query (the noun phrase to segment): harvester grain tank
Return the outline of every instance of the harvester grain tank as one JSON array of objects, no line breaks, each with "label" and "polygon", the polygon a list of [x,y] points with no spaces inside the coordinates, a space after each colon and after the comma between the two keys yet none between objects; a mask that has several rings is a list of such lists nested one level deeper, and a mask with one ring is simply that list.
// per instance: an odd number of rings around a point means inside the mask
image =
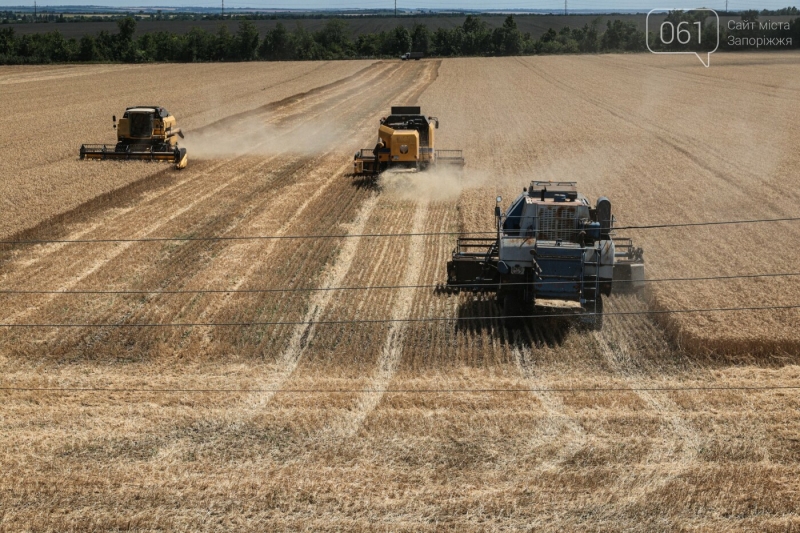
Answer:
[{"label": "harvester grain tank", "polygon": [[117,131],[117,145],[95,144],[83,144],[80,149],[80,158],[92,160],[136,160],[173,162],[176,169],[184,169],[188,163],[186,149],[178,147],[178,137],[184,138],[182,131],[177,126],[176,119],[165,108],[158,106],[137,106],[127,108],[118,123],[115,115],[113,119],[114,127]]},{"label": "harvester grain tank", "polygon": [[421,109],[417,106],[393,106],[391,110],[391,115],[381,119],[378,134],[378,140],[374,148],[363,149],[356,153],[354,159],[354,175],[375,175],[388,169],[424,170],[434,165],[447,165],[462,168],[465,163],[462,150],[436,150],[435,145],[435,131],[439,126],[438,118],[421,114]]},{"label": "harvester grain tank", "polygon": [[644,285],[644,266],[641,249],[634,247],[630,239],[621,239],[614,236],[611,203],[606,197],[599,198],[593,208],[586,197],[579,193],[575,182],[551,182],[533,181],[503,214],[499,206],[500,196],[495,207],[496,236],[491,238],[477,237],[460,237],[447,267],[447,289],[495,292],[507,315],[536,315],[536,307],[578,314],[583,322],[595,329],[602,328],[603,298],[613,292],[638,290]]}]

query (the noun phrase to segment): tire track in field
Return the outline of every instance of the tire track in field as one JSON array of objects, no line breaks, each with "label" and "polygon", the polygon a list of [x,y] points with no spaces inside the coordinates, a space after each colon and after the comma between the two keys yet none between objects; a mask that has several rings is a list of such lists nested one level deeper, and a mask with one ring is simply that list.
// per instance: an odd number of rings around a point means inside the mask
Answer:
[{"label": "tire track in field", "polygon": [[[247,268],[243,271],[237,269],[238,280],[229,288],[232,292],[226,294],[215,302],[205,307],[198,317],[198,321],[212,320],[219,312],[223,308],[228,304],[232,294],[244,286],[258,269],[262,267],[260,261],[251,261]],[[332,180],[324,180],[322,186],[315,187],[312,194],[307,196],[305,200],[301,203],[297,207],[292,213],[285,217],[285,222],[271,234],[278,237],[286,235],[289,229],[295,225],[297,218],[301,217],[312,203],[316,201],[324,194],[329,193],[328,189],[332,184]],[[266,246],[258,250],[259,256],[263,258],[269,258],[279,243],[279,239],[274,239],[267,242]],[[228,269],[221,269],[217,263],[209,266],[209,270],[213,269],[215,277],[224,278]],[[332,174],[338,177],[351,167],[348,162]],[[202,348],[207,348],[211,341],[206,331]],[[234,266],[238,267],[243,262],[233,261]],[[264,216],[269,217],[272,213],[266,212]],[[258,224],[258,218],[251,223]],[[320,173],[325,172],[321,168]],[[247,244],[242,246],[246,248]]]},{"label": "tire track in field", "polygon": [[[438,368],[452,363],[452,347],[454,332],[453,324],[446,322],[434,322],[432,323],[410,323],[408,331],[404,334],[403,347],[400,364],[403,372],[424,372],[432,365]],[[417,284],[435,286],[446,276],[446,264],[450,257],[452,236],[439,234],[424,236],[422,266]],[[416,291],[410,316],[416,318],[432,316],[439,317],[452,317],[457,315],[457,298],[447,296],[432,288],[424,288]],[[428,221],[425,227],[425,232],[436,233],[444,233],[454,230],[454,219],[458,214],[456,202],[431,202],[428,208]]]},{"label": "tire track in field", "polygon": [[56,67],[52,67],[46,70],[39,70],[35,72],[4,72],[0,77],[0,85],[9,85],[42,81],[47,81],[64,80],[70,78],[110,73],[116,75],[120,72],[140,67],[136,65],[125,66],[121,65],[112,64],[103,66],[97,65],[81,65],[81,68],[77,68],[73,65]]},{"label": "tire track in field", "polygon": [[[204,193],[195,189],[191,191],[198,193],[186,203],[185,199],[180,203],[176,203],[180,207],[170,212],[163,218],[158,218],[153,222],[125,236],[125,238],[134,239],[145,238],[152,235],[160,229],[197,206],[215,196],[238,181],[238,178],[232,181],[224,182],[216,187]],[[73,273],[68,280],[59,282],[59,290],[68,290],[73,289],[87,278],[127,251],[137,243],[133,242],[122,242],[120,243],[101,243],[100,246],[112,249],[103,253],[102,258],[90,261],[88,266],[77,273]],[[53,301],[60,295],[54,294],[37,295],[38,303],[27,310],[2,318],[16,323]],[[92,231],[100,229],[99,223],[94,223],[72,234],[67,239],[91,238],[87,235]],[[20,270],[18,265],[14,265],[18,280],[25,280],[28,284],[33,276],[27,269]],[[135,207],[128,207],[115,214],[114,219],[119,218],[134,211]],[[54,243],[54,245],[63,248],[71,246],[81,246],[64,243]],[[219,164],[203,173],[210,174],[223,165]],[[129,224],[120,224],[126,228]],[[31,299],[30,294],[25,297]]]},{"label": "tire track in field", "polygon": [[[699,455],[700,450],[712,448],[701,431],[690,421],[680,416],[682,408],[669,397],[669,393],[639,390],[635,394],[648,406],[662,417],[666,428],[673,436],[666,440],[666,446],[657,446],[649,453],[645,464],[670,463],[670,468],[660,475],[665,469],[654,469],[648,472],[651,479],[636,484],[637,489],[626,498],[633,502],[641,502],[693,469],[703,460]],[[643,381],[636,376],[637,372],[663,373],[663,369],[657,366],[653,368],[647,359],[642,360],[643,353],[663,355],[673,351],[661,328],[648,317],[640,316],[608,316],[604,330],[594,333],[594,338],[607,364],[633,388],[652,387],[652,382]],[[644,303],[632,296],[622,296],[610,300],[613,309],[625,312],[640,311],[646,307]],[[760,421],[760,428],[752,432],[761,444],[755,447],[762,452],[761,461],[769,465],[768,427]],[[646,339],[651,344],[644,349],[631,345],[632,341]],[[747,402],[751,401],[751,396],[745,395]],[[631,335],[631,331],[636,331],[637,335]]]},{"label": "tire track in field", "polygon": [[[193,265],[202,265],[202,257],[227,244],[222,242],[189,241],[176,245],[164,261],[156,263],[156,267],[142,273],[136,289],[153,290],[153,283],[157,284],[157,290],[168,288],[182,288],[190,277],[178,277]],[[239,198],[236,202],[228,204],[228,210],[213,219],[201,220],[200,225],[195,225],[186,231],[199,231],[203,234],[214,228],[225,228],[213,231],[220,235],[233,230],[237,222],[259,206],[246,199],[250,196],[237,189],[231,193]],[[106,311],[87,309],[82,313],[90,318],[86,322],[96,321],[115,324],[129,321],[147,305],[163,299],[157,294],[150,294],[128,306],[116,304],[112,299]],[[93,349],[100,340],[108,340],[112,333],[109,328],[92,328],[91,332],[79,327],[65,331],[54,329],[46,333],[39,341],[50,342],[58,336],[59,341],[54,353],[64,353],[76,339],[88,337],[85,346]],[[197,207],[203,200],[218,199],[219,193],[246,177],[247,173],[234,171],[235,179],[226,181],[210,180],[210,184],[221,183],[218,187],[202,195],[176,211],[164,210],[163,206],[154,206],[167,214],[166,219],[152,215],[158,220],[153,226],[157,227],[173,220]],[[308,160],[290,160],[259,187],[262,191],[275,189],[290,184],[293,174],[305,164]],[[139,262],[120,257],[120,268],[110,273],[113,277],[131,273],[126,264],[146,263],[148,259],[142,258]],[[274,158],[255,162],[245,159],[236,160],[239,167],[258,170],[271,162]],[[143,254],[142,250],[129,246],[136,243],[121,243],[115,246],[120,249],[113,257],[121,256],[123,252],[130,250]],[[41,321],[48,322],[47,313],[58,313],[52,309],[38,307],[32,311],[39,311],[46,317]],[[181,205],[187,202],[179,197],[172,199],[172,205]],[[140,332],[136,338],[147,338],[153,332]],[[193,188],[187,188],[179,192],[185,194],[195,192]],[[99,267],[108,265],[111,258],[106,261],[92,270],[97,271]],[[219,164],[204,173],[212,175]],[[262,204],[270,196],[260,195]],[[117,332],[116,337],[125,337],[125,333]],[[139,218],[150,219],[138,212]],[[226,220],[233,220],[225,229]]]},{"label": "tire track in field", "polygon": [[[261,393],[246,401],[250,411],[262,408],[275,396],[273,391],[283,387],[293,374],[310,343],[316,334],[316,328],[313,322],[319,320],[327,310],[334,295],[333,291],[322,291],[311,294],[303,321],[291,330],[288,345],[280,354],[275,372],[255,388],[267,389],[271,392]],[[351,268],[362,240],[359,236],[345,239],[335,260],[331,262],[319,287],[327,287],[340,285]],[[394,95],[395,100],[411,103],[416,102],[420,95],[438,76],[440,62],[436,62],[414,67],[422,74],[412,81],[416,83],[397,91]],[[348,229],[348,235],[358,235],[363,233],[372,214],[379,202],[379,197],[373,194],[366,199]]]},{"label": "tire track in field", "polygon": [[[371,391],[362,394],[354,410],[349,413],[346,420],[340,425],[337,424],[337,432],[348,438],[354,436],[365,420],[380,402],[397,369],[403,349],[404,338],[408,327],[408,322],[392,322],[380,353],[375,374],[371,379],[372,383],[367,388]],[[418,284],[424,260],[424,236],[411,236],[404,269],[404,275],[399,285],[409,285]],[[413,288],[402,288],[395,293],[392,305],[393,310],[391,320],[402,320],[410,317],[413,303],[417,290]],[[417,204],[413,217],[410,233],[419,233],[424,230],[428,216],[429,202],[425,201]]]},{"label": "tire track in field", "polygon": [[[522,332],[516,331],[512,350],[512,354],[516,367],[523,378],[526,387],[537,391],[531,393],[543,407],[548,418],[542,427],[537,427],[535,433],[539,435],[535,438],[541,441],[540,446],[559,441],[568,443],[560,446],[553,459],[545,461],[542,466],[546,470],[555,470],[575,456],[587,444],[587,433],[578,421],[574,413],[569,413],[559,394],[550,392],[538,392],[538,390],[549,388],[546,381],[536,376],[533,365],[533,355],[530,347],[523,349]],[[540,328],[534,328],[533,332],[527,322],[524,326],[524,333],[527,337],[530,346],[542,341]],[[570,438],[560,437],[565,433],[571,434]]]},{"label": "tire track in field", "polygon": [[[184,241],[177,244],[169,243],[162,247],[163,258],[147,264],[147,267],[136,273],[134,287],[141,290],[183,289],[191,278],[190,272],[201,269],[207,258],[228,245],[228,241]],[[295,160],[285,165],[268,180],[243,189],[252,193],[256,201],[248,201],[249,195],[242,195],[240,189],[230,191],[235,200],[218,208],[216,217],[205,217],[192,221],[184,230],[190,233],[209,234],[224,236],[236,230],[239,222],[255,210],[269,202],[270,196],[258,193],[287,185],[297,170],[307,164],[308,160]],[[130,322],[160,322],[175,315],[164,300],[169,297],[155,293],[117,303],[112,300],[109,308],[102,310],[88,309],[86,321],[115,324]],[[112,326],[97,328],[72,328],[67,332],[54,330],[51,334],[52,339],[58,336],[58,347],[54,347],[54,353],[61,351],[71,352],[74,345],[71,341],[88,338],[82,351],[85,356],[92,350],[101,348],[99,342],[103,341],[110,345],[117,339],[119,346],[160,336],[164,337],[177,332],[148,330],[137,331],[135,335]],[[221,201],[219,194],[239,180],[224,181],[219,191],[212,191],[199,200],[179,209],[180,213],[169,217],[171,221],[183,214],[193,212],[202,201]],[[146,252],[140,249],[134,251],[142,255],[140,261],[132,261],[130,257],[120,259],[120,268],[110,272],[112,276],[131,275],[129,264],[136,266],[145,262]],[[269,162],[263,161],[255,166],[260,168]],[[160,219],[156,224],[163,224],[165,219]]]},{"label": "tire track in field", "polygon": [[[271,400],[275,393],[273,391],[281,387],[294,371],[300,359],[316,334],[314,321],[318,321],[335,295],[335,291],[318,291],[311,296],[302,324],[295,326],[286,348],[278,359],[277,366],[273,375],[255,388],[262,389],[270,389],[270,391],[251,396],[247,402],[250,409],[262,408]],[[361,237],[346,238],[336,259],[319,284],[321,288],[340,286],[356,257],[356,253]],[[362,205],[355,219],[349,226],[347,235],[361,235],[378,202],[378,196],[373,194]]]},{"label": "tire track in field", "polygon": [[[638,491],[630,495],[631,499],[642,500],[695,466],[698,452],[703,446],[702,437],[691,423],[680,416],[681,408],[665,393],[653,391],[638,390],[634,393],[648,406],[664,420],[665,429],[671,433],[672,437],[665,439],[667,446],[654,446],[646,462],[658,464],[667,461],[671,466],[668,473],[647,483],[637,483]],[[609,368],[633,389],[645,388],[653,384],[641,380],[632,369],[636,358],[643,356],[630,345],[630,338],[645,337],[639,334],[631,335],[631,332],[645,332],[654,346],[653,353],[666,353],[671,351],[671,347],[658,327],[644,316],[617,316],[607,317],[604,329],[593,333],[593,337]],[[641,310],[644,304],[637,300],[633,302],[631,297],[621,297],[610,301],[613,310],[619,309],[624,312]]]},{"label": "tire track in field", "polygon": [[[327,239],[315,242],[304,241],[301,246],[291,242],[274,243],[265,251],[260,250],[264,243],[243,243],[239,248],[238,255],[245,254],[249,259],[249,267],[239,279],[236,286],[242,286],[253,278],[265,281],[274,288],[282,287],[309,286],[309,279],[303,274],[319,272],[329,260],[331,243],[338,246],[340,239]],[[349,206],[354,202],[361,202],[365,198],[363,189],[355,195],[350,181],[343,177],[344,170],[351,165],[347,163],[336,170],[330,171],[329,179],[322,179],[318,188],[327,188],[324,203],[321,197],[313,209],[305,211],[309,215],[288,217],[292,224],[285,231],[298,234],[309,232],[309,227],[324,228],[323,233],[331,232],[339,233],[329,228],[338,227],[345,221],[351,221],[356,214]],[[308,292],[277,297],[273,295],[262,295],[251,299],[251,309],[265,320],[301,319],[302,315],[294,316],[292,307],[306,304]],[[373,99],[364,102],[363,109],[353,118],[344,112],[341,119],[342,127],[357,131],[371,131],[374,124],[374,117],[365,112],[373,106],[376,113],[382,111],[386,101]],[[407,88],[407,82],[397,83],[400,73],[393,71],[392,75],[380,80],[378,84],[364,90],[381,93],[382,84],[388,86],[390,90],[385,92],[391,96],[391,88],[401,87],[400,91],[419,90],[412,86]],[[268,337],[274,339],[293,335],[291,327],[275,326]],[[230,299],[227,295],[214,312],[217,316],[228,311],[225,306]],[[252,313],[238,313],[232,320],[252,319]],[[422,68],[416,68],[424,73],[434,70],[429,65]],[[273,314],[262,315],[261,310],[273,308]],[[282,264],[292,264],[292,270],[286,273]],[[320,172],[325,172],[323,168],[331,168],[326,164],[320,164]],[[267,260],[273,256],[279,259],[277,264]],[[214,268],[214,278],[221,277]],[[224,257],[222,263],[230,261],[230,257]],[[287,278],[286,282],[280,284],[280,278]],[[223,270],[230,270],[230,266],[222,266]],[[257,285],[263,288],[263,281]],[[325,112],[330,114],[330,106]],[[230,315],[222,318],[228,320]]]}]

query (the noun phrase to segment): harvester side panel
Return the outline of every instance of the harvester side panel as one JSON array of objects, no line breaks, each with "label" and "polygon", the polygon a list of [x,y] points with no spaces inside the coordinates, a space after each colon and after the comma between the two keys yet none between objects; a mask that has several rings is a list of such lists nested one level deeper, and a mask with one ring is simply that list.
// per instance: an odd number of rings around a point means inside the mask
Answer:
[{"label": "harvester side panel", "polygon": [[479,290],[487,290],[486,284],[496,284],[500,282],[500,277],[497,267],[498,256],[497,241],[493,238],[481,238],[463,237],[458,239],[456,250],[453,252],[452,259],[448,264],[448,285],[452,288]]}]

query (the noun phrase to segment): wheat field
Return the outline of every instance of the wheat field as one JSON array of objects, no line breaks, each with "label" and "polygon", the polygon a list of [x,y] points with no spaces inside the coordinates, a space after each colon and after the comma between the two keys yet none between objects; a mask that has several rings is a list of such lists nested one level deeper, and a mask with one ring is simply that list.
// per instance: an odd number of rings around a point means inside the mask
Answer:
[{"label": "wheat field", "polygon": [[[456,236],[438,233],[491,230],[495,195],[508,202],[533,179],[575,180],[589,197],[608,196],[622,225],[797,217],[798,54],[716,54],[709,70],[684,57],[624,55],[363,62],[140,66],[0,67],[1,111],[36,134],[0,131],[3,239],[88,240],[100,242],[0,245],[0,363],[3,404],[0,422],[0,528],[7,530],[408,530],[698,530],[783,531],[800,529],[800,439],[797,389],[800,380],[798,310],[661,315],[635,314],[653,310],[798,304],[799,280],[793,277],[651,283],[642,295],[616,295],[607,302],[608,315],[603,331],[587,333],[547,319],[506,326],[492,298],[410,287],[441,283]],[[645,252],[648,278],[792,272],[800,257],[797,222],[629,231]],[[464,149],[467,166],[461,176],[440,172],[362,182],[349,177],[353,152],[373,144],[378,119],[394,104],[418,104],[440,119],[439,147]],[[190,164],[184,172],[149,163],[78,162],[79,143],[113,140],[109,117],[134,104],[165,105],[185,131]],[[251,239],[112,242],[121,238],[288,236],[332,234],[326,239]],[[152,80],[169,73],[183,80],[164,96]],[[13,293],[7,291],[129,291],[125,293]],[[371,290],[305,290],[363,286],[398,286]],[[78,327],[9,327],[36,324],[83,324]],[[393,238],[364,237],[384,233],[428,234]],[[471,320],[431,321],[432,316]]]}]

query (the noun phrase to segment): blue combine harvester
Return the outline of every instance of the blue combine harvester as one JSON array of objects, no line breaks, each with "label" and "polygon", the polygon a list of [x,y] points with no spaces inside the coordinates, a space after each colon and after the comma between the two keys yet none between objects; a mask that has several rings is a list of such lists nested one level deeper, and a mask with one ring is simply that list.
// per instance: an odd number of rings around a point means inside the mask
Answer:
[{"label": "blue combine harvester", "polygon": [[603,327],[603,296],[610,296],[613,287],[617,292],[639,290],[644,284],[644,266],[641,248],[635,248],[630,239],[613,237],[614,218],[611,212],[611,202],[605,197],[599,198],[594,207],[577,191],[576,182],[533,182],[511,205],[506,213],[501,212],[499,205],[495,207],[497,237],[460,237],[448,266],[447,289],[495,292],[506,316],[568,312],[581,315],[581,320],[595,330]]}]

